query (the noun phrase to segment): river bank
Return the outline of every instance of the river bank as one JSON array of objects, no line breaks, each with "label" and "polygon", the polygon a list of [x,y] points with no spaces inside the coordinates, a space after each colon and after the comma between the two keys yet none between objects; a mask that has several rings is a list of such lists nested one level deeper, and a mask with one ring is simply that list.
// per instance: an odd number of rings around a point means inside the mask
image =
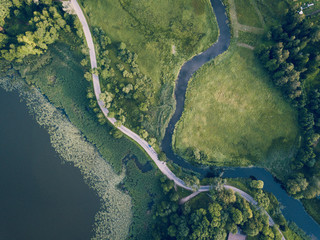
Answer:
[{"label": "river bank", "polygon": [[[131,200],[129,196],[118,189],[117,186],[124,178],[124,173],[117,175],[101,156],[93,146],[86,141],[79,130],[72,125],[65,115],[58,110],[35,88],[31,88],[22,80],[18,78],[12,78],[4,77],[0,79],[0,86],[8,91],[16,91],[26,103],[29,110],[40,125],[48,131],[50,136],[50,143],[56,151],[55,156],[60,156],[66,164],[71,165],[78,173],[81,178],[81,182],[85,182],[92,190],[100,201],[100,207],[97,212],[92,213],[94,217],[89,227],[91,230],[93,225],[93,230],[91,236],[101,239],[105,238],[122,239],[127,236],[132,217],[131,208]],[[37,211],[32,208],[32,212]]]},{"label": "river bank", "polygon": [[[209,168],[203,168],[194,166],[174,152],[172,148],[172,138],[176,124],[180,120],[184,107],[186,90],[188,86],[188,83],[194,72],[200,68],[200,67],[228,49],[231,39],[230,29],[227,22],[227,18],[225,8],[219,0],[212,0],[211,2],[217,19],[220,31],[219,41],[206,51],[193,58],[184,64],[180,71],[179,76],[176,82],[175,94],[176,104],[176,110],[169,122],[165,135],[162,141],[161,146],[167,157],[169,159],[183,168],[199,173],[204,177],[211,173]],[[294,199],[288,195],[278,182],[275,182],[273,176],[263,168],[224,168],[224,177],[231,177],[235,178],[240,177],[248,177],[252,176],[265,182],[265,190],[272,192],[283,206],[283,215],[289,220],[296,222],[298,226],[308,233],[308,234],[320,239],[320,227],[305,210],[301,202]]]},{"label": "river bank", "polygon": [[20,102],[17,92],[6,92],[0,87],[0,105],[2,113],[0,117],[1,128],[0,133],[0,150],[1,154],[0,163],[0,204],[2,208],[0,219],[0,239],[61,239],[89,239],[93,234],[92,229],[94,222],[94,216],[101,206],[97,194],[85,184],[79,170],[68,164],[61,164],[61,159],[51,146],[48,133],[35,122],[33,118],[28,112],[24,102]]}]

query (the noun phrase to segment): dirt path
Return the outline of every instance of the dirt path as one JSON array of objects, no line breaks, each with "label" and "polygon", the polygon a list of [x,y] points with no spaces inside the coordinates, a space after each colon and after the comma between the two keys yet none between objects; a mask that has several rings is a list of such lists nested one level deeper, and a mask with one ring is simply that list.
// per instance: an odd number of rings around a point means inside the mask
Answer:
[{"label": "dirt path", "polygon": [[237,43],[237,46],[243,47],[248,49],[253,50],[256,48],[252,46],[244,43]]},{"label": "dirt path", "polygon": [[[229,4],[230,8],[229,10],[230,12],[231,24],[233,29],[234,35],[237,39],[239,36],[239,31],[250,32],[256,34],[263,34],[265,29],[256,27],[240,24],[238,21],[237,17],[236,8],[234,0],[229,0]],[[253,4],[254,7],[257,12],[257,13],[262,24],[265,26],[265,21],[264,23],[263,17],[257,7],[256,4]],[[254,2],[251,0],[250,0],[250,1]]]}]

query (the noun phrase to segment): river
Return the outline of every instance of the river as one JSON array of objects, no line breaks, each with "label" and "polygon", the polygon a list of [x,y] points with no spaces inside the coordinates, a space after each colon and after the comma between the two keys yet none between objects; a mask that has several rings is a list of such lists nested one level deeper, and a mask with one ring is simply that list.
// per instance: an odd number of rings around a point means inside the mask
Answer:
[{"label": "river", "polygon": [[25,103],[21,102],[17,92],[5,92],[0,86],[0,125],[0,207],[1,211],[0,218],[0,239],[20,240],[24,239],[41,240],[73,240],[88,240],[92,235],[92,229],[95,213],[99,210],[100,204],[98,196],[84,182],[79,170],[68,164],[61,164],[61,160],[51,145],[47,131],[39,126],[33,117],[29,114]]},{"label": "river", "polygon": [[[180,119],[184,110],[185,96],[189,81],[192,76],[201,66],[227,50],[230,44],[231,35],[230,30],[225,12],[225,8],[220,0],[211,0],[211,4],[213,8],[218,24],[220,34],[217,42],[215,43],[205,51],[194,57],[183,65],[179,73],[175,89],[176,109],[170,120],[163,139],[160,146],[168,158],[181,167],[200,173],[202,176],[206,176],[210,171],[210,169],[193,166],[187,161],[175,153],[172,148],[172,138],[176,124]],[[261,168],[224,168],[224,177],[230,177],[234,178],[239,177],[248,177],[253,176],[264,181],[265,185],[264,189],[274,194],[277,198],[283,207],[282,212],[286,219],[293,221],[308,234],[320,239],[320,227],[305,210],[301,202],[292,198],[282,189],[280,184],[274,180],[273,176],[267,171]]]}]

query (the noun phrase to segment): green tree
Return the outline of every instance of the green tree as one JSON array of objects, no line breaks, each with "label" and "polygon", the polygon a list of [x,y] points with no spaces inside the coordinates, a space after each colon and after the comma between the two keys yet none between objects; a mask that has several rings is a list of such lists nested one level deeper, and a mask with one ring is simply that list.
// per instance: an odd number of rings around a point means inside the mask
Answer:
[{"label": "green tree", "polygon": [[239,209],[233,208],[231,208],[231,214],[233,222],[238,225],[242,223],[243,219],[243,217],[242,213]]},{"label": "green tree", "polygon": [[11,6],[12,8],[12,2],[9,0],[2,0],[0,6],[0,27],[4,25],[5,23],[5,18],[9,17],[10,11]]},{"label": "green tree", "polygon": [[177,230],[175,225],[170,225],[168,229],[168,235],[171,237],[175,237],[177,233]]},{"label": "green tree", "polygon": [[252,180],[250,183],[250,187],[256,189],[262,189],[264,185],[264,182],[260,180]]},{"label": "green tree", "polygon": [[86,66],[88,66],[88,60],[86,59],[82,59],[80,63],[81,65],[85,67]]},{"label": "green tree", "polygon": [[8,40],[8,36],[0,32],[0,50],[2,48],[7,44]]}]

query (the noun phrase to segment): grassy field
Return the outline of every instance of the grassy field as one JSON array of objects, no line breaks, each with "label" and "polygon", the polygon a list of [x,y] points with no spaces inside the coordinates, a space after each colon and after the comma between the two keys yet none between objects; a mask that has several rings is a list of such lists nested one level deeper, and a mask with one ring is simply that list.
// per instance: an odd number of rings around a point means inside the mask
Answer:
[{"label": "grassy field", "polygon": [[[84,56],[80,53],[71,49],[70,45],[60,42],[50,46],[47,52],[39,57],[30,57],[25,59],[24,63],[16,67],[27,81],[39,88],[44,95],[57,107],[63,111],[74,125],[82,132],[88,141],[94,144],[98,149],[103,158],[110,163],[115,171],[119,173],[123,169],[122,159],[129,153],[137,156],[142,165],[149,161],[144,152],[131,141],[125,138],[116,139],[109,134],[112,127],[108,125],[100,125],[94,112],[88,107],[89,101],[86,96],[88,87],[90,87],[90,83],[85,80],[83,75],[86,70],[79,64]],[[127,173],[124,182],[125,188],[131,197],[133,204],[133,224],[130,230],[130,236],[134,239],[150,239],[148,228],[152,225],[152,218],[148,217],[148,223],[142,228],[140,223],[150,215],[150,209],[149,205],[152,201],[156,202],[158,198],[162,196],[159,188],[157,184],[159,182],[156,168],[146,173],[141,173],[133,162],[129,162],[127,166]]]},{"label": "grassy field", "polygon": [[239,32],[238,41],[242,43],[244,43],[254,47],[258,46],[260,44],[263,37],[263,36],[248,32],[240,31]]},{"label": "grassy field", "polygon": [[268,165],[269,160],[278,168],[285,169],[288,158],[283,157],[288,155],[295,143],[298,135],[297,115],[290,105],[281,97],[281,93],[272,86],[263,68],[259,65],[252,51],[250,50],[233,46],[228,52],[220,56],[214,61],[201,68],[191,81],[188,88],[184,113],[176,129],[174,146],[178,152],[183,153],[188,146],[204,151],[208,156],[208,164],[241,166],[254,165]]},{"label": "grassy field", "polygon": [[152,135],[160,139],[164,132],[168,119],[174,108],[173,90],[176,77],[180,68],[184,61],[193,55],[204,50],[217,40],[218,33],[217,24],[209,0],[146,1],[146,0],[141,1],[121,0],[117,1],[111,0],[84,0],[81,1],[84,10],[88,17],[90,27],[98,26],[102,28],[108,35],[114,43],[124,42],[129,50],[138,54],[138,62],[141,72],[152,79],[153,86],[155,87],[153,103],[148,114],[149,118],[143,124]]},{"label": "grassy field", "polygon": [[281,19],[281,17],[286,11],[289,5],[288,4],[285,0],[264,0],[258,1],[260,0],[254,0],[256,3],[258,9],[262,15],[267,26],[271,26],[275,24],[279,24]]},{"label": "grassy field", "polygon": [[241,24],[242,24],[255,27],[263,27],[256,10],[250,0],[234,0],[235,2],[236,9],[238,22]]}]

